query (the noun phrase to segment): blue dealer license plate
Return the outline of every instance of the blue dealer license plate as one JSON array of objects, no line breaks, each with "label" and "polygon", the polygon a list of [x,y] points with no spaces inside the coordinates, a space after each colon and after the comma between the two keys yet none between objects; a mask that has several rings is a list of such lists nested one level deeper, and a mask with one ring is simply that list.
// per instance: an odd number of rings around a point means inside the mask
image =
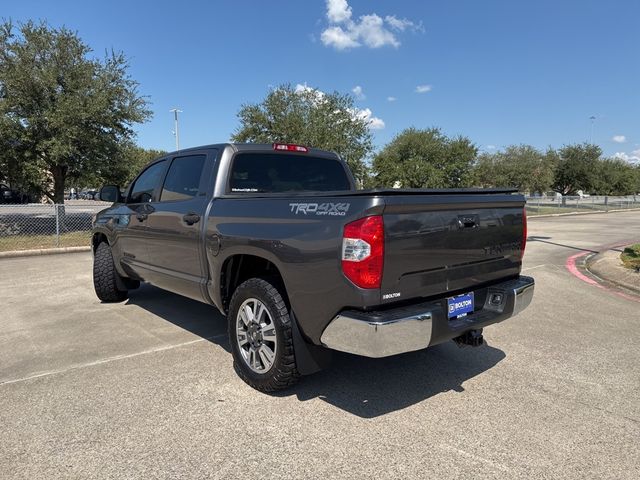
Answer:
[{"label": "blue dealer license plate", "polygon": [[474,308],[474,292],[469,293],[465,294],[454,297],[448,298],[448,318],[452,318],[468,314],[473,312]]}]

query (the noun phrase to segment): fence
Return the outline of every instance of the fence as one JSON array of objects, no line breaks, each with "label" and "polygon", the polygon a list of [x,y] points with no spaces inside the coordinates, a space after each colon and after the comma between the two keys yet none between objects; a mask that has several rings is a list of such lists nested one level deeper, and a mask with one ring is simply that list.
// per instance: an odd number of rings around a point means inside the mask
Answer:
[{"label": "fence", "polygon": [[526,202],[527,214],[531,216],[549,214],[592,212],[607,212],[613,210],[622,210],[627,209],[640,208],[640,196],[628,196],[624,197],[616,196],[591,196],[587,197],[571,196],[563,197],[527,197]]},{"label": "fence", "polygon": [[64,205],[40,204],[20,204],[0,205],[0,252],[5,251],[43,249],[59,247],[86,246],[90,245],[90,233],[93,215],[111,204],[103,202],[85,201],[70,201]]},{"label": "fence", "polygon": [[[38,204],[16,205],[0,205],[0,252],[9,251],[53,248],[57,247],[90,246],[90,233],[93,215],[111,204],[103,202],[70,200],[64,205]],[[529,216],[548,214],[620,210],[640,207],[640,196],[616,197],[593,196],[589,197],[528,197],[526,207]]]}]

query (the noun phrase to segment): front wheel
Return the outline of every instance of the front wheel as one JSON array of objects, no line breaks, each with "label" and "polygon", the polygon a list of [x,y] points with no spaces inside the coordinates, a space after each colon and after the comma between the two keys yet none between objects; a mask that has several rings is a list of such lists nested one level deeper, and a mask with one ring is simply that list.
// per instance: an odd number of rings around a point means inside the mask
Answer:
[{"label": "front wheel", "polygon": [[99,299],[104,302],[118,302],[124,300],[128,297],[128,291],[124,285],[124,282],[116,270],[111,249],[109,245],[105,242],[101,242],[97,247],[94,254],[93,277],[94,289]]},{"label": "front wheel", "polygon": [[296,366],[293,344],[291,321],[287,307],[279,291],[268,281],[257,277],[246,281],[239,286],[234,293],[230,305],[228,317],[229,336],[234,362],[234,367],[239,376],[248,384],[259,391],[271,392],[289,387],[297,381],[299,376]]}]

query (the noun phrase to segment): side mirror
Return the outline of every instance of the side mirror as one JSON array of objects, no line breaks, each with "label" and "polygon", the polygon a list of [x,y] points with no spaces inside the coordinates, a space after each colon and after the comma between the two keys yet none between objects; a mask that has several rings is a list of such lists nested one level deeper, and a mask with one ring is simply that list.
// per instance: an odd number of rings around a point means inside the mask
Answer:
[{"label": "side mirror", "polygon": [[99,200],[115,203],[119,203],[123,200],[121,192],[119,187],[114,185],[106,185],[101,188],[99,194]]}]

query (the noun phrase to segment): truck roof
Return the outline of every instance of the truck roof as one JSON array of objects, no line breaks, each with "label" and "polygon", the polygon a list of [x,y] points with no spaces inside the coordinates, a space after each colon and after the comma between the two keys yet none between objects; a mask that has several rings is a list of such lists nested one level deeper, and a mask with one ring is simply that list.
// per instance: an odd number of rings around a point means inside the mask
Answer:
[{"label": "truck roof", "polygon": [[[166,156],[170,155],[187,153],[193,151],[212,148],[216,148],[220,149],[228,147],[232,148],[237,152],[274,152],[273,143],[222,143],[205,145],[187,148],[167,153]],[[308,148],[308,152],[304,155],[312,155],[320,157],[333,158],[340,158],[335,152],[309,147]],[[300,152],[278,152],[281,153],[296,153],[300,154]]]}]

